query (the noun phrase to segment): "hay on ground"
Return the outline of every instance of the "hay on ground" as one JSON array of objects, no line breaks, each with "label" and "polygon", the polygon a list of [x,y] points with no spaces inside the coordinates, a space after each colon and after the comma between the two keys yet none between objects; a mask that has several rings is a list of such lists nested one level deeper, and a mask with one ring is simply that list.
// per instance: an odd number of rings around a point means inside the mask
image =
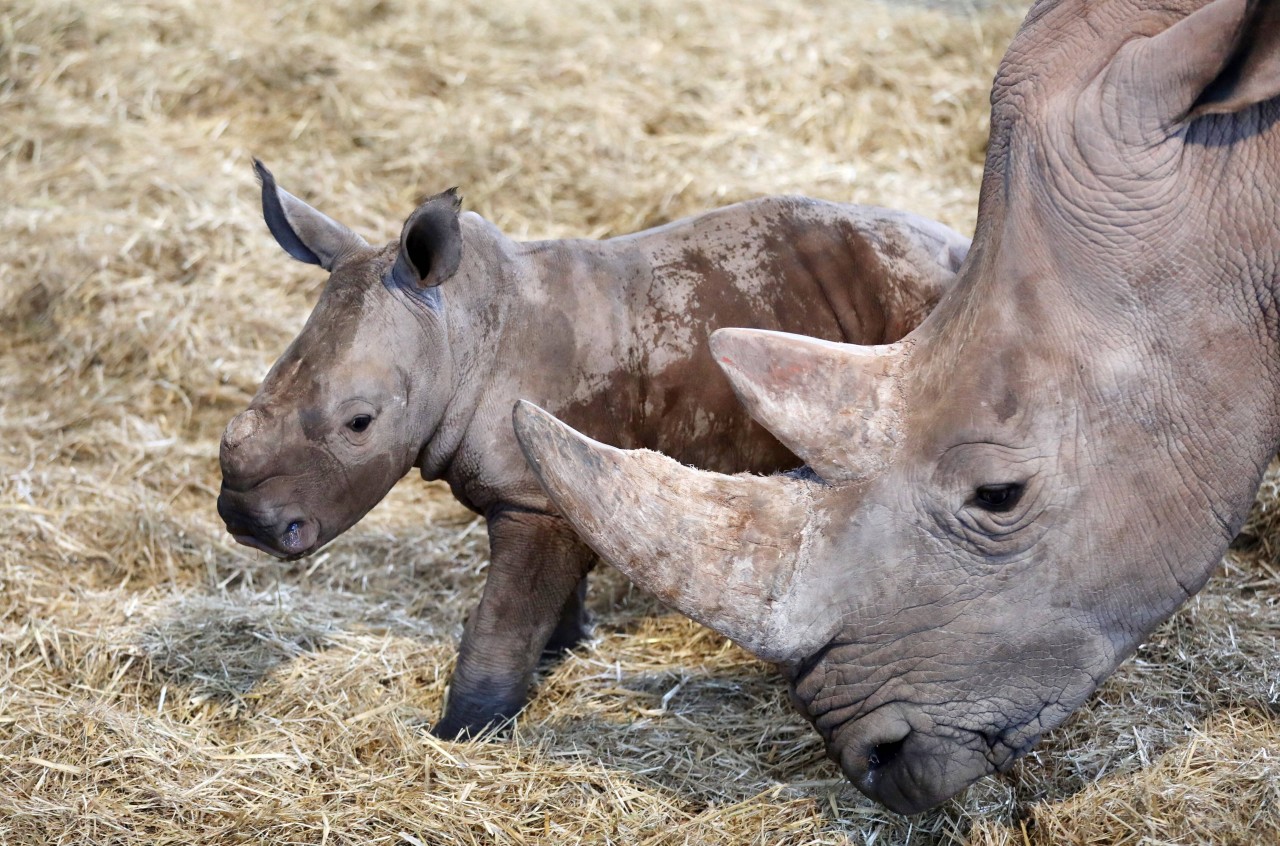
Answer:
[{"label": "hay on ground", "polygon": [[787,708],[784,685],[771,669],[602,572],[592,588],[596,638],[544,675],[510,742],[438,743],[422,729],[439,713],[461,623],[477,599],[488,559],[483,526],[437,486],[406,479],[366,520],[314,559],[281,565],[229,542],[215,514],[217,437],[307,314],[323,276],[284,257],[261,225],[249,157],[262,156],[286,186],[373,239],[392,237],[417,198],[459,184],[468,204],[516,237],[616,235],[760,193],[792,192],[906,208],[971,229],[985,140],[988,82],[1020,15],[997,4],[777,0],[678,2],[340,0],[334,3],[165,0],[8,0],[0,15],[0,843],[548,843],[737,844],[1270,842],[1280,838],[1276,791],[1277,583],[1274,476],[1264,491],[1249,537],[1200,596],[1163,628],[1074,718],[1006,776],[985,780],[939,811],[904,821],[869,804],[825,760],[816,734]]}]

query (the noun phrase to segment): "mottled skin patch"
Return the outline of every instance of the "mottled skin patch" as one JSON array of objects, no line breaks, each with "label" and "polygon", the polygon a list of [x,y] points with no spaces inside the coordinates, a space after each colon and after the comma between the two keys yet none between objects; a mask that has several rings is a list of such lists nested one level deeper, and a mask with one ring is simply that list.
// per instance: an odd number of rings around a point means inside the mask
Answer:
[{"label": "mottled skin patch", "polygon": [[[757,199],[633,235],[601,241],[577,240],[516,243],[474,213],[455,219],[461,251],[453,250],[445,194],[414,214],[434,221],[423,231],[412,217],[400,242],[373,249],[346,232],[310,225],[322,238],[356,245],[335,251],[330,278],[307,325],[271,371],[251,405],[252,427],[232,422],[223,445],[220,508],[231,531],[253,545],[287,556],[309,554],[359,520],[412,465],[427,479],[444,479],[461,502],[487,518],[492,558],[482,598],[466,625],[444,717],[434,730],[445,737],[477,732],[520,711],[540,654],[575,645],[585,634],[582,598],[594,555],[556,511],[527,466],[512,432],[511,408],[519,398],[532,398],[584,431],[614,443],[660,450],[683,461],[726,471],[772,472],[798,464],[793,455],[745,413],[707,350],[708,335],[720,325],[758,326],[869,344],[895,340],[915,325],[949,286],[968,245],[962,237],[933,222],[893,211],[790,197]],[[306,230],[314,211],[265,182],[268,221]],[[374,418],[362,434],[349,426],[361,414]]]},{"label": "mottled skin patch", "polygon": [[1265,468],[1280,444],[1280,3],[1274,0],[1040,0],[1008,50],[993,86],[990,142],[973,247],[954,287],[903,341],[880,347],[855,346],[745,329],[719,329],[709,344],[752,414],[806,461],[809,472],[763,478],[699,472],[648,451],[627,452],[589,441],[531,406],[518,407],[515,427],[533,467],[565,515],[602,558],[680,610],[784,667],[795,697],[848,777],[868,795],[905,814],[936,806],[984,775],[1006,769],[1085,700],[1147,634],[1204,584],[1248,512]]}]

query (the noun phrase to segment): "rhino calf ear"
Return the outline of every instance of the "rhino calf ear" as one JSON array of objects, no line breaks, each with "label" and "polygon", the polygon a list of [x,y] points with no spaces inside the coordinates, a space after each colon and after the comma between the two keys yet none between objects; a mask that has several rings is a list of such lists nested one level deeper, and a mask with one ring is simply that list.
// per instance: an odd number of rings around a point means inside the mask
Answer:
[{"label": "rhino calf ear", "polygon": [[307,263],[314,264],[331,271],[338,258],[356,248],[367,246],[366,242],[357,234],[277,186],[271,172],[255,157],[253,164],[262,188],[263,215],[269,229],[280,246],[295,259]]},{"label": "rhino calf ear", "polygon": [[402,231],[399,250],[392,272],[394,282],[401,287],[414,288],[425,288],[437,286],[453,276],[460,265],[462,253],[462,238],[459,217],[461,202],[456,187],[427,199],[407,220]]}]

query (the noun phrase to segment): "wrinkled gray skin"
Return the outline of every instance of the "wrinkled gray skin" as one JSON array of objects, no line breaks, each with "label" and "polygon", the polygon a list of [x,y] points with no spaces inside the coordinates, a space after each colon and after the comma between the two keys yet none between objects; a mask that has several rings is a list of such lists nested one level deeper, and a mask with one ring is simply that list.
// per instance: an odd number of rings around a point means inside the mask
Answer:
[{"label": "wrinkled gray skin", "polygon": [[1066,1],[1037,3],[1001,64],[993,89],[992,131],[975,239],[956,285],[924,323],[900,343],[868,348],[737,329],[717,331],[711,345],[747,408],[808,463],[812,472],[763,479],[699,473],[652,453],[620,451],[586,440],[528,404],[516,408],[517,433],[552,498],[601,556],[670,604],[785,668],[798,706],[814,723],[847,776],[866,794],[905,814],[936,806],[985,774],[1003,770],[1073,711],[1152,629],[1202,587],[1247,513],[1269,459],[1280,444],[1280,312],[1276,301],[1280,246],[1280,13],[1275,2]]},{"label": "wrinkled gray skin", "polygon": [[230,532],[243,542],[284,558],[307,556],[354,524],[413,466],[427,479],[445,479],[459,500],[487,518],[492,553],[482,600],[468,620],[439,736],[474,734],[521,709],[540,654],[570,647],[584,636],[583,593],[594,555],[557,514],[528,468],[514,437],[509,411],[518,397],[534,398],[585,431],[624,446],[651,447],[708,468],[771,471],[797,466],[798,460],[744,412],[707,350],[707,336],[719,325],[752,325],[869,342],[898,339],[918,323],[950,284],[968,244],[940,224],[885,210],[791,198],[764,198],[635,235],[602,241],[513,242],[476,214],[460,214],[452,192],[431,198],[410,217],[398,242],[375,247],[277,187],[261,165],[265,219],[285,251],[332,273],[306,326],[269,373],[249,409],[230,422],[220,450],[224,484],[217,504]]}]

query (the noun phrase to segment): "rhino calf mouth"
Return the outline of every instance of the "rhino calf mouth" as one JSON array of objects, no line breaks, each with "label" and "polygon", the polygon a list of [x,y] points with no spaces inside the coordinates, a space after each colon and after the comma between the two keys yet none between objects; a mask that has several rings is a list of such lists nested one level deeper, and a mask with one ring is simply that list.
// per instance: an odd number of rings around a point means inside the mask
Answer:
[{"label": "rhino calf mouth", "polygon": [[278,558],[284,557],[275,549],[259,540],[252,535],[237,533],[232,533],[233,539],[239,544],[268,553]]}]

